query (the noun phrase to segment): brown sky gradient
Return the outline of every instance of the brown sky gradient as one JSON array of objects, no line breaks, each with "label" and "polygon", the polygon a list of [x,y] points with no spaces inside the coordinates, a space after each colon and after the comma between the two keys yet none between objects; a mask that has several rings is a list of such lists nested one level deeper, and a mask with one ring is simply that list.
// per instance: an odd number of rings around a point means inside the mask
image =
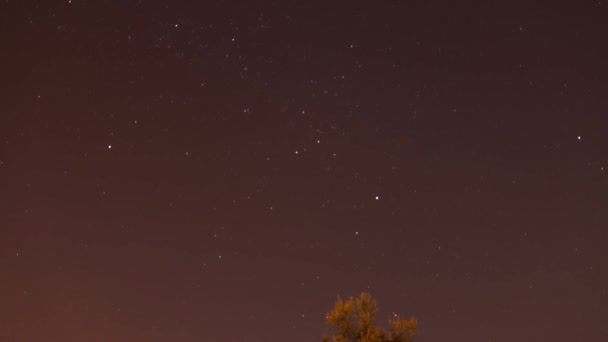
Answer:
[{"label": "brown sky gradient", "polygon": [[416,315],[421,323],[420,342],[459,341],[608,341],[608,208],[608,63],[608,3],[593,1],[515,2],[397,1],[312,3],[308,1],[253,2],[207,1],[7,1],[0,6],[0,342],[320,341],[325,317],[337,295],[350,296],[368,290],[379,301],[382,319],[393,312]]}]

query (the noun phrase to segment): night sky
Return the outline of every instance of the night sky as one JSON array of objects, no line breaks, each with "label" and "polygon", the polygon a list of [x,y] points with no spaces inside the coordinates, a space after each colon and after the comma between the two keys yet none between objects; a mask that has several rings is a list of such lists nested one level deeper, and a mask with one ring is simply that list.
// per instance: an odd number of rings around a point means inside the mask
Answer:
[{"label": "night sky", "polygon": [[368,291],[379,301],[381,321],[395,313],[420,319],[420,342],[461,341],[608,341],[608,4],[601,1],[355,1],[345,2],[275,1],[1,1],[0,14],[0,342],[321,341],[327,314],[338,295],[349,297]]}]

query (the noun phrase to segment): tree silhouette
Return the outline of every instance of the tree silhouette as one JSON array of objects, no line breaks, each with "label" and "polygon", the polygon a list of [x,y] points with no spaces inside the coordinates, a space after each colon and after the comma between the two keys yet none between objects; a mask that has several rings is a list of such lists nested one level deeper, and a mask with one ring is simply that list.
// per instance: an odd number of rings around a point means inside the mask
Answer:
[{"label": "tree silhouette", "polygon": [[333,310],[327,314],[327,324],[333,328],[334,333],[331,337],[326,334],[323,339],[324,342],[411,342],[416,338],[416,329],[418,322],[415,318],[403,319],[397,316],[388,320],[390,327],[388,332],[380,327],[376,326],[375,317],[378,310],[377,302],[371,296],[371,294],[363,292],[358,298],[351,297],[345,301],[338,297]]}]

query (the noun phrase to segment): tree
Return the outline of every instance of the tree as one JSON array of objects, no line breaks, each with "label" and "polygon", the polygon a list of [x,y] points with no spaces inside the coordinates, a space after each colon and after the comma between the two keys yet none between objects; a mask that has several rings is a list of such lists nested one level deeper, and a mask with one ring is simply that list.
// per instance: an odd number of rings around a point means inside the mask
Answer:
[{"label": "tree", "polygon": [[357,298],[351,297],[345,301],[338,297],[333,310],[327,314],[327,324],[332,327],[335,333],[331,338],[326,334],[323,339],[324,342],[411,342],[416,338],[416,329],[418,322],[415,318],[405,319],[396,316],[388,321],[390,328],[388,332],[380,327],[376,326],[375,317],[378,310],[377,302],[372,298],[370,294],[364,292]]}]

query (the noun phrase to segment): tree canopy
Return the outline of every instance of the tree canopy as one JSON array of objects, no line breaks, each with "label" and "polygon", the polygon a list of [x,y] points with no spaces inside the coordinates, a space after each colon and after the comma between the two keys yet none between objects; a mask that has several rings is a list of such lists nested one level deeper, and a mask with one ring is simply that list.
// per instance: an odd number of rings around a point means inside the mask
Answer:
[{"label": "tree canopy", "polygon": [[324,342],[411,342],[416,338],[416,328],[419,322],[413,317],[407,319],[403,319],[398,316],[388,320],[390,328],[387,331],[382,328],[377,326],[375,321],[378,308],[377,302],[372,298],[371,294],[363,292],[358,298],[351,297],[345,301],[339,296],[334,307],[327,315],[327,322],[333,331],[333,335],[330,336],[326,334],[323,339]]}]

